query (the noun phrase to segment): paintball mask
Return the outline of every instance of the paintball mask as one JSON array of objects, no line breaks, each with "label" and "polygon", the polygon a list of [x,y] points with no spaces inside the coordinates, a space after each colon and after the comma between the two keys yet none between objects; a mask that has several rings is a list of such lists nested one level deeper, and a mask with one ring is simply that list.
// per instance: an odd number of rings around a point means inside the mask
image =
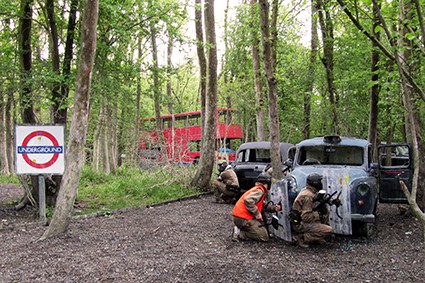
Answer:
[{"label": "paintball mask", "polygon": [[317,191],[319,191],[323,189],[322,179],[323,179],[322,175],[315,173],[308,175],[307,180],[307,184],[315,188],[316,188]]},{"label": "paintball mask", "polygon": [[261,172],[257,178],[256,182],[263,183],[263,184],[267,184],[269,189],[271,185],[272,177],[270,176],[271,175],[265,172],[262,172],[262,174]]}]

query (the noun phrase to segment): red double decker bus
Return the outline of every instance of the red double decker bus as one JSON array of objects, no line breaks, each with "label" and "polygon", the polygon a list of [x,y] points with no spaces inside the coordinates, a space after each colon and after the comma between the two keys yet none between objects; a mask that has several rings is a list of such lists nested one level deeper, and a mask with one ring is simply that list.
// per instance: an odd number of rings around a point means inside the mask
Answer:
[{"label": "red double decker bus", "polygon": [[[201,112],[198,111],[164,115],[160,117],[162,130],[160,136],[156,128],[156,121],[155,117],[145,118],[141,118],[141,125],[139,153],[141,160],[141,165],[145,164],[149,165],[153,162],[157,162],[166,161],[163,155],[166,151],[168,161],[184,164],[196,164],[199,160],[202,135],[201,118]],[[236,151],[241,142],[243,135],[242,126],[238,124],[226,123],[226,118],[227,114],[231,114],[234,110],[230,108],[217,108],[216,116],[216,145],[215,143],[216,157],[218,160],[223,159],[230,163],[235,160]]]}]

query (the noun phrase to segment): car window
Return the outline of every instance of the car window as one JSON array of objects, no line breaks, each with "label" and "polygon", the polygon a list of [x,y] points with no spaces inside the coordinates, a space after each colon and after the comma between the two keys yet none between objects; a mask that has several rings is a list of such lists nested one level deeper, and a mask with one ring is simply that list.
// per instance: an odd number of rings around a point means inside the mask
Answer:
[{"label": "car window", "polygon": [[251,149],[240,150],[237,156],[237,162],[252,162],[269,163],[271,162],[270,153],[269,149],[255,149],[251,148]]},{"label": "car window", "polygon": [[251,158],[253,159],[253,162],[261,162],[270,163],[271,161],[270,154],[270,150],[268,149],[256,149],[255,152],[255,158]]},{"label": "car window", "polygon": [[380,148],[379,154],[380,162],[382,167],[389,167],[398,166],[409,167],[410,165],[409,150],[408,146],[403,145],[401,146],[389,146]]},{"label": "car window", "polygon": [[298,163],[304,165],[326,164],[333,165],[351,165],[358,166],[363,165],[363,158],[364,156],[362,147],[346,146],[331,146],[328,145],[324,146],[320,146],[302,147],[299,154]]}]

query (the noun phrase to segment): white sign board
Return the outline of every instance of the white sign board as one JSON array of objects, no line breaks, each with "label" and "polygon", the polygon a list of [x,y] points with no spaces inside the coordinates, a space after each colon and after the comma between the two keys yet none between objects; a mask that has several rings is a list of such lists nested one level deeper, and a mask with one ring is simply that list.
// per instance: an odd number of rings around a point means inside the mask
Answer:
[{"label": "white sign board", "polygon": [[15,157],[16,174],[30,174],[34,175],[43,174],[56,174],[61,175],[64,171],[64,156],[65,152],[64,147],[64,126],[49,126],[33,125],[29,126],[23,125],[16,125],[15,130]]}]

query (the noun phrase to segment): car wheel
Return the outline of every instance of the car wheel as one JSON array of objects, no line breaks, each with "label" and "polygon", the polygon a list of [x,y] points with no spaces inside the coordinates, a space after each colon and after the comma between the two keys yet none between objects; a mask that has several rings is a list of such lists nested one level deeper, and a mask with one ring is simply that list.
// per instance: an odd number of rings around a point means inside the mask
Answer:
[{"label": "car wheel", "polygon": [[370,238],[372,235],[374,231],[375,226],[374,223],[360,222],[356,222],[358,223],[353,223],[353,234],[358,236],[366,238]]}]

